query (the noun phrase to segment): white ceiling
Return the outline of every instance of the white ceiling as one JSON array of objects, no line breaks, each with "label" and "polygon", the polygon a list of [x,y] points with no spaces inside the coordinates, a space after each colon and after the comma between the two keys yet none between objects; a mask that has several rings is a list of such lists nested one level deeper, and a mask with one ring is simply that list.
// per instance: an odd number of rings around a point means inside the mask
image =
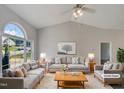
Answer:
[{"label": "white ceiling", "polygon": [[72,12],[66,12],[69,10],[76,5],[66,4],[60,4],[48,5],[50,4],[44,5],[41,4],[37,5],[34,4],[30,5],[27,4],[23,5],[16,5],[13,4],[9,5],[5,5],[29,23],[33,25],[36,29],[39,29],[44,27],[51,26],[57,24],[63,23],[69,21],[75,21],[81,23],[90,25],[102,28],[117,29],[124,29],[124,5],[116,5],[106,4],[108,5],[98,4],[100,5],[96,4],[86,5],[86,6],[94,9],[97,11],[94,13],[90,13],[84,12],[84,15],[80,18],[78,20],[74,20],[74,18],[72,18]]}]

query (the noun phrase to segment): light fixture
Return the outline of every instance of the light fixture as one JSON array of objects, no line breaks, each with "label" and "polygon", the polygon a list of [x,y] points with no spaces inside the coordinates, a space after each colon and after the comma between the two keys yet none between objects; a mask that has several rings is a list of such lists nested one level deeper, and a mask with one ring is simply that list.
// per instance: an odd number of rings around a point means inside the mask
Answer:
[{"label": "light fixture", "polygon": [[40,53],[40,57],[41,61],[46,61],[46,53]]},{"label": "light fixture", "polygon": [[46,58],[46,53],[40,53],[40,58]]},{"label": "light fixture", "polygon": [[73,11],[73,15],[76,19],[77,18],[83,15],[83,10],[81,8],[77,7],[78,8],[74,8]]},{"label": "light fixture", "polygon": [[95,54],[93,53],[88,53],[88,57],[91,63],[92,61],[93,63],[94,57],[95,59]]}]

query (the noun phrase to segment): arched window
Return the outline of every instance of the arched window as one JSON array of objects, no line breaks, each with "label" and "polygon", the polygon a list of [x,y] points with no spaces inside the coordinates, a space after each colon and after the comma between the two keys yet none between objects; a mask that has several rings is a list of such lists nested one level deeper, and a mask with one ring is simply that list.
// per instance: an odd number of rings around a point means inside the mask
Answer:
[{"label": "arched window", "polygon": [[25,38],[24,31],[22,30],[23,29],[18,26],[18,25],[10,23],[6,25],[4,29],[4,33],[7,34],[19,37],[24,38]]},{"label": "arched window", "polygon": [[[10,24],[6,24],[4,28],[2,39],[2,49],[3,57],[2,61],[3,65],[3,69],[6,69],[10,67],[8,66],[14,66],[19,65],[23,63],[31,60],[32,58],[32,48],[31,44],[33,44],[27,40],[25,31],[24,30],[21,26],[13,23],[8,23]],[[31,45],[27,45],[28,42]]]}]

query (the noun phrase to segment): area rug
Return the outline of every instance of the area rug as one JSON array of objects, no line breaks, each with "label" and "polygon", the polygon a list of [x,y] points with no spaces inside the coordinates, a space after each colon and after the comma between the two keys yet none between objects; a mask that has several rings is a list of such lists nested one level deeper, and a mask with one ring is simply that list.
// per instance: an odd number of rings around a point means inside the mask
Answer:
[{"label": "area rug", "polygon": [[[55,74],[48,73],[48,75],[47,73],[43,79],[42,79],[40,83],[36,88],[37,89],[57,89],[57,83],[58,82],[54,81]],[[88,89],[111,89],[113,88],[109,85],[107,85],[104,87],[103,83],[102,83],[96,78],[94,78],[93,74],[86,74],[86,76],[88,80],[87,84],[86,82],[85,84],[85,88]]]}]

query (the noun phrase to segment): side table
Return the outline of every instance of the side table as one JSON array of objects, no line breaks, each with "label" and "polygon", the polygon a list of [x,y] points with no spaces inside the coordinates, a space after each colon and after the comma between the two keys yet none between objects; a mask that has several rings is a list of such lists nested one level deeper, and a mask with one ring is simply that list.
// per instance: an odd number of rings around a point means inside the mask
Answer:
[{"label": "side table", "polygon": [[94,67],[96,64],[96,62],[89,62],[89,65],[88,63],[90,70],[90,72],[94,72]]}]

